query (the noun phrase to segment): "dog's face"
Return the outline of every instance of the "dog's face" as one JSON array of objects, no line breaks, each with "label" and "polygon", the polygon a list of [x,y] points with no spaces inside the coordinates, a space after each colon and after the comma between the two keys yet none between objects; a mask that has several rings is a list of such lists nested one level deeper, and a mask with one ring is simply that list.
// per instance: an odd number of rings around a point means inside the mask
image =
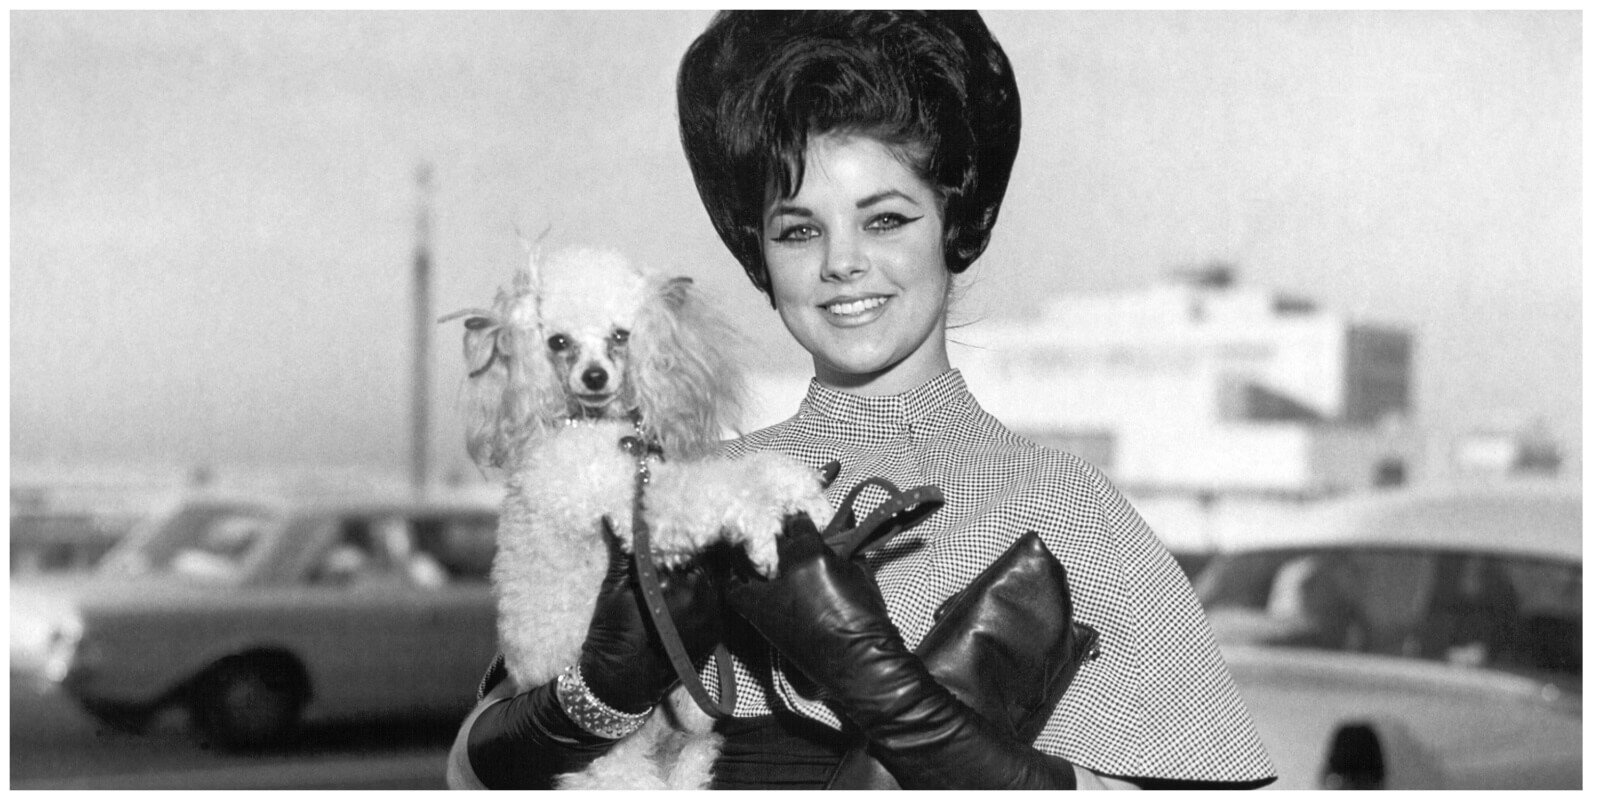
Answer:
[{"label": "dog's face", "polygon": [[570,400],[569,406],[575,417],[596,418],[621,418],[630,410],[621,402],[627,371],[629,329],[614,325],[607,327],[587,327],[579,329],[556,330],[547,326],[540,332],[546,335],[544,343],[546,357],[561,380]]},{"label": "dog's face", "polygon": [[543,267],[537,343],[566,395],[569,415],[575,418],[624,418],[637,406],[629,382],[630,343],[642,307],[650,298],[649,288],[642,276],[623,262],[591,253],[580,259],[570,259],[559,253]]},{"label": "dog's face", "polygon": [[468,450],[480,464],[497,467],[515,464],[530,443],[570,419],[634,419],[673,456],[701,453],[714,445],[722,431],[737,421],[741,382],[729,362],[725,346],[731,331],[697,297],[687,277],[670,278],[632,268],[622,256],[609,251],[577,248],[530,259],[528,268],[518,273],[510,290],[500,290],[492,310],[466,309],[444,319],[465,318],[464,356],[469,367],[464,391]]}]

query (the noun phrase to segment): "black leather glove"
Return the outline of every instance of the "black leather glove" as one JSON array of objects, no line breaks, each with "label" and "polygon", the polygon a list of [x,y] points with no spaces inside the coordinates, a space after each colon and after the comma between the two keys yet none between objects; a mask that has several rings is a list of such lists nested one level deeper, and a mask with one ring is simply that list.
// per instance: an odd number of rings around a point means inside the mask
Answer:
[{"label": "black leather glove", "polygon": [[[628,713],[642,712],[657,704],[677,681],[677,675],[645,604],[633,558],[624,552],[607,523],[606,540],[610,549],[610,565],[600,588],[593,617],[578,662],[582,675],[594,696],[614,709]],[[722,637],[723,588],[726,584],[730,545],[718,541],[679,569],[660,571],[662,594],[689,658],[697,664],[703,661]]]},{"label": "black leather glove", "polygon": [[1076,787],[1073,765],[1005,735],[937,682],[918,658],[906,648],[888,613],[874,580],[857,565],[833,553],[804,514],[789,518],[779,542],[780,574],[770,581],[744,570],[729,583],[728,606],[741,615],[809,679],[825,691],[845,717],[867,737],[870,750],[904,788],[1040,789]]},{"label": "black leather glove", "polygon": [[[678,678],[647,612],[631,556],[624,552],[607,525],[606,536],[611,556],[577,665],[593,696],[620,712],[640,713],[659,703]],[[581,770],[619,741],[591,734],[572,721],[561,708],[553,681],[485,708],[472,725],[467,742],[468,760],[479,781],[489,788],[550,788],[556,776]],[[720,544],[703,553],[681,569],[661,571],[663,595],[689,656],[697,662],[704,660],[721,636],[721,588],[726,581],[727,548]]]}]

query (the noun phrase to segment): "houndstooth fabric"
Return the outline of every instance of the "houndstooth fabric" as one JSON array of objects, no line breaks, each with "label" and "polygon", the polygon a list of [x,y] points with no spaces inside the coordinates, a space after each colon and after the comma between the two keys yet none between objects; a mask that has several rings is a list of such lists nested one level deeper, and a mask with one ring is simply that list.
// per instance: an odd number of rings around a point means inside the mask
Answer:
[{"label": "houndstooth fabric", "polygon": [[[1026,531],[1037,531],[1067,571],[1077,619],[1100,632],[1101,655],[1086,662],[1034,746],[1106,775],[1170,779],[1249,782],[1271,777],[1273,770],[1186,579],[1141,518],[1098,470],[1070,454],[1040,447],[1010,432],[978,405],[958,371],[952,369],[915,390],[891,397],[862,397],[829,390],[813,381],[796,416],[728,444],[730,459],[759,450],[781,450],[817,468],[837,458],[843,470],[828,492],[836,508],[850,488],[867,477],[882,476],[902,488],[931,484],[941,487],[946,504],[926,520],[894,537],[874,558],[881,563],[876,575],[891,616],[910,648],[931,628],[933,612],[942,601],[963,588]],[[838,716],[822,702],[805,698],[794,688],[774,651],[734,655],[739,694],[735,716],[762,716],[784,708],[838,728]],[[869,487],[856,502],[858,518],[880,504],[885,495]]]}]

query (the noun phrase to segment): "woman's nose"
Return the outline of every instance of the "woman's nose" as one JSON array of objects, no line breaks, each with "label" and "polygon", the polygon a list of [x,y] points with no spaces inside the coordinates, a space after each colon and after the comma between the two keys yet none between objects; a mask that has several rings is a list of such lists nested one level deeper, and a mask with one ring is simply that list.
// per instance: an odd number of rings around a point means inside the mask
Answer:
[{"label": "woman's nose", "polygon": [[869,267],[869,261],[862,247],[862,243],[858,237],[847,235],[830,237],[823,270],[823,280],[850,280],[867,271]]}]

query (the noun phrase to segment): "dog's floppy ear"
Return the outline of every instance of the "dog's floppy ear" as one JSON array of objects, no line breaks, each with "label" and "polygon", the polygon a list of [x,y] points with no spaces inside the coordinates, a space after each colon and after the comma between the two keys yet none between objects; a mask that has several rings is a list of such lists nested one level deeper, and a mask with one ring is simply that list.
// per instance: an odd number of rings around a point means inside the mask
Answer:
[{"label": "dog's floppy ear", "polygon": [[464,318],[463,352],[467,371],[459,396],[468,454],[481,467],[506,468],[515,466],[521,452],[532,438],[541,434],[551,407],[562,406],[559,383],[536,341],[537,330],[525,330],[512,323],[519,305],[532,302],[531,294],[499,290],[491,311],[472,307],[443,317],[440,322]]},{"label": "dog's floppy ear", "polygon": [[[441,317],[439,323],[464,318],[463,353],[467,373],[458,398],[464,415],[466,447],[471,458],[482,467],[498,467],[503,465],[507,451],[502,421],[504,414],[505,394],[511,369],[509,339],[511,333],[498,314],[481,309],[470,308]],[[505,305],[503,291],[497,299],[497,307]]]},{"label": "dog's floppy ear", "polygon": [[686,276],[678,276],[669,279],[663,283],[660,293],[664,301],[670,308],[680,309],[689,301],[693,287],[693,278]]},{"label": "dog's floppy ear", "polygon": [[712,312],[686,277],[657,281],[652,297],[638,312],[629,341],[628,379],[643,425],[659,439],[669,458],[701,455],[717,443],[724,428],[738,425],[743,391],[742,381],[728,354],[734,333],[729,326]]},{"label": "dog's floppy ear", "polygon": [[463,355],[468,369],[467,378],[476,378],[492,367],[497,359],[503,359],[509,351],[505,339],[505,329],[500,319],[491,312],[476,308],[468,308],[446,315],[436,320],[440,324],[464,317]]}]

